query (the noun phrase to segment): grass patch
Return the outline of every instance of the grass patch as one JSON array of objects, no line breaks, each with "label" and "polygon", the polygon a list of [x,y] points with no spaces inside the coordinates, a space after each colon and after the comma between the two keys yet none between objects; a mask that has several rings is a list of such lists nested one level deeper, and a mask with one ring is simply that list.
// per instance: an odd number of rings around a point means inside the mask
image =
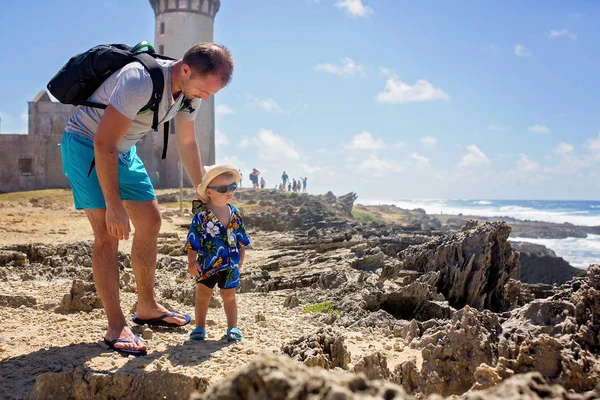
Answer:
[{"label": "grass patch", "polygon": [[330,302],[321,302],[323,303],[319,303],[305,306],[303,310],[304,313],[315,313],[330,312],[338,314],[340,314],[340,310],[334,308],[333,304]]},{"label": "grass patch", "polygon": [[358,221],[366,223],[373,222],[385,224],[390,223],[384,219],[380,216],[369,212],[368,211],[364,211],[354,210],[353,208],[352,213],[353,217]]},{"label": "grass patch", "polygon": [[11,202],[26,203],[33,199],[44,200],[48,200],[57,203],[72,204],[73,200],[72,197],[72,193],[70,189],[47,189],[45,190],[37,190],[17,192],[12,192],[0,194],[0,202]]}]

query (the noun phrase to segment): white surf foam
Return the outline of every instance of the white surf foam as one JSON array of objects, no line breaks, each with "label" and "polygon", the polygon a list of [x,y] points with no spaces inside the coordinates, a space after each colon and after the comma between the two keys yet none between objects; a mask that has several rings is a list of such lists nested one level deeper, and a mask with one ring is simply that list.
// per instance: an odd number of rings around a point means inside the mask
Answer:
[{"label": "white surf foam", "polygon": [[508,238],[512,241],[521,241],[544,245],[555,252],[557,256],[561,257],[575,267],[585,269],[591,264],[595,264],[600,263],[600,235],[588,234],[586,238],[547,239],[520,238],[522,237]]},{"label": "white surf foam", "polygon": [[358,203],[366,205],[393,204],[401,208],[408,209],[414,209],[419,208],[423,209],[429,214],[447,214],[456,215],[461,214],[466,215],[488,217],[509,217],[523,220],[540,221],[556,223],[563,223],[568,222],[576,225],[589,226],[600,226],[600,216],[594,215],[589,215],[589,211],[575,211],[571,212],[543,210],[519,206],[493,206],[481,203],[477,204],[482,206],[464,207],[450,206],[445,200],[435,199],[431,200],[401,200],[393,201],[389,200],[385,201],[379,200],[363,200]]}]

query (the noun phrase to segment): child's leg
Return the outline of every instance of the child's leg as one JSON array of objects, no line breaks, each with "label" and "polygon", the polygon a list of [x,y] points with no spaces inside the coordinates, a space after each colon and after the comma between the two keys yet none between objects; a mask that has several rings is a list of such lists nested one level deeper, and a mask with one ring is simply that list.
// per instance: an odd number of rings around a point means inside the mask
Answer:
[{"label": "child's leg", "polygon": [[213,289],[206,286],[204,284],[198,283],[197,285],[195,307],[195,313],[196,327],[204,328],[206,324],[206,319],[208,310],[209,302],[212,297],[213,293]]},{"label": "child's leg", "polygon": [[220,293],[223,301],[223,305],[227,320],[228,328],[237,327],[237,306],[235,296],[235,289],[220,289]]}]

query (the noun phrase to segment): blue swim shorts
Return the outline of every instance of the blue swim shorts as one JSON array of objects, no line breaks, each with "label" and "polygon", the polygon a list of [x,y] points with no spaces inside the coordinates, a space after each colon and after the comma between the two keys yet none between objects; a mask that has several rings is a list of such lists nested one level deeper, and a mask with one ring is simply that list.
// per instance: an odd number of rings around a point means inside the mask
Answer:
[{"label": "blue swim shorts", "polygon": [[[88,174],[94,155],[93,141],[78,135],[67,132],[63,132],[61,151],[63,166],[63,172],[68,179],[71,186],[74,199],[75,209],[95,209],[106,208],[104,197],[100,186],[95,168]],[[142,201],[150,201],[156,199],[156,195],[150,179],[142,161],[137,155],[135,145],[129,152],[119,154],[118,171],[120,194],[122,200]]]}]

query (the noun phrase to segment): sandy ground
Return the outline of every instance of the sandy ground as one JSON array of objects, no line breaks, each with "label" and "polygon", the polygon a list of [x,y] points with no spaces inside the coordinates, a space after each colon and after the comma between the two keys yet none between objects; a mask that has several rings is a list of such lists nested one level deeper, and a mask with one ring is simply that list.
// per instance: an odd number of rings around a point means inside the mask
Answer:
[{"label": "sandy ground", "polygon": [[[323,325],[308,314],[302,312],[302,307],[283,308],[284,299],[290,292],[285,290],[271,293],[238,293],[239,326],[244,336],[242,342],[228,344],[224,340],[226,321],[222,307],[209,309],[207,328],[208,338],[202,342],[187,339],[193,325],[173,330],[154,328],[151,339],[147,339],[148,353],[147,357],[122,357],[116,353],[108,351],[102,340],[107,327],[103,309],[64,314],[53,311],[71,288],[72,280],[55,279],[0,282],[0,294],[11,296],[22,295],[35,297],[35,306],[0,307],[0,398],[22,398],[33,386],[36,376],[45,372],[69,371],[81,365],[98,372],[108,373],[165,370],[207,378],[213,383],[250,362],[261,352],[278,352],[282,344],[311,332]],[[10,244],[37,243],[57,244],[94,239],[84,212],[73,210],[69,191],[65,191],[57,196],[33,201],[0,201],[0,248]],[[413,359],[420,365],[421,352],[404,347],[400,339],[384,337],[380,332],[363,330],[343,332],[354,362],[378,350],[386,350],[390,370],[405,360]],[[269,234],[250,230],[248,230],[256,246],[248,249],[246,273],[259,266],[264,259],[275,250],[268,247]],[[187,231],[179,226],[189,222],[189,216],[179,215],[179,207],[160,207],[173,217],[163,219],[161,233],[175,233],[183,240]],[[122,307],[127,317],[131,317],[137,294],[121,291]],[[165,301],[178,311],[194,315],[193,307],[170,300]],[[128,253],[131,245],[131,240],[120,243],[120,250]],[[176,279],[158,271],[157,279]],[[134,332],[141,334],[141,329],[134,326]]]}]

